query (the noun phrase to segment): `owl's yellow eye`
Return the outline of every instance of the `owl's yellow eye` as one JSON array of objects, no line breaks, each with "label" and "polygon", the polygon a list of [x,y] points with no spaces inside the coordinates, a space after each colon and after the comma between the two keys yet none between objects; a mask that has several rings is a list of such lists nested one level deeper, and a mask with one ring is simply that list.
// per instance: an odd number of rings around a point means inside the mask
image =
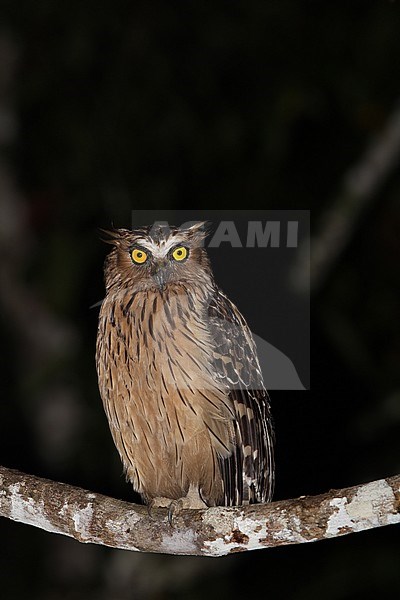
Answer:
[{"label": "owl's yellow eye", "polygon": [[176,248],[175,248],[172,254],[172,257],[177,261],[183,261],[188,255],[188,250],[184,246],[180,246]]},{"label": "owl's yellow eye", "polygon": [[131,256],[134,262],[138,264],[142,264],[146,261],[148,256],[146,252],[144,250],[137,248],[136,248],[131,251]]}]

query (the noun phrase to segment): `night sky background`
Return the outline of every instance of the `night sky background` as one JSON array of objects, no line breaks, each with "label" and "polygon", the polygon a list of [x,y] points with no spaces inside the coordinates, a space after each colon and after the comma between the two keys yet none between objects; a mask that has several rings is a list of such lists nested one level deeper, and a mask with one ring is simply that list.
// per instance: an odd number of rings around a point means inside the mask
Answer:
[{"label": "night sky background", "polygon": [[[277,499],[315,494],[400,473],[400,229],[399,108],[400,3],[380,0],[336,2],[239,0],[194,3],[150,1],[140,4],[102,2],[1,1],[0,6],[0,326],[1,343],[0,463],[5,466],[128,500],[137,500],[125,479],[110,435],[97,388],[94,355],[98,308],[89,308],[103,297],[102,267],[107,248],[99,239],[98,227],[130,226],[132,209],[217,209],[311,210],[311,389],[307,391],[275,391],[271,394],[277,434]],[[247,597],[342,600],[392,598],[400,586],[399,528],[394,526],[323,542],[259,551],[217,559],[139,554],[88,545],[3,519],[0,523],[0,582],[3,598],[41,600],[154,600]],[[268,269],[256,272],[254,290],[246,290],[234,255],[226,261],[213,250],[214,269],[224,277],[223,288],[240,307],[250,324],[261,322],[273,332],[282,315],[274,315],[274,278]],[[298,264],[299,298],[307,277],[307,261]]]}]

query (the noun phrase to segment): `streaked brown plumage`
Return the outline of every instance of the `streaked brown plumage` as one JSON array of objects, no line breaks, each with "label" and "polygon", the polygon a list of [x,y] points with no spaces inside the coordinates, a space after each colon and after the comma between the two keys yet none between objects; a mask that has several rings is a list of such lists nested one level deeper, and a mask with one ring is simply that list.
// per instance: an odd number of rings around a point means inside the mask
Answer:
[{"label": "streaked brown plumage", "polygon": [[188,229],[151,227],[134,230],[119,229],[109,232],[109,241],[114,247],[105,262],[106,296],[101,307],[98,330],[96,359],[100,391],[114,441],[121,457],[127,477],[146,502],[162,504],[188,497],[187,506],[239,505],[243,503],[270,501],[274,481],[273,432],[267,393],[264,387],[252,335],[240,312],[216,285],[202,240],[205,236],[203,224],[198,223]]}]

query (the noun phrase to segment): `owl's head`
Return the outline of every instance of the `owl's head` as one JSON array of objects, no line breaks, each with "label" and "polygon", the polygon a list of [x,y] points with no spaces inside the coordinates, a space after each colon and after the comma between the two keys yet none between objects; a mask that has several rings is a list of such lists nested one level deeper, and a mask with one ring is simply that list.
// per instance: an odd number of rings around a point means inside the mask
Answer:
[{"label": "owl's head", "polygon": [[204,222],[198,222],[187,228],[159,225],[148,226],[132,230],[124,229],[114,229],[110,231],[103,231],[107,237],[104,241],[113,245],[113,249],[107,257],[105,265],[105,282],[107,290],[115,286],[131,288],[134,292],[153,288],[163,290],[170,284],[183,283],[194,283],[199,284],[209,282],[212,276],[208,258],[202,243],[207,234]]}]

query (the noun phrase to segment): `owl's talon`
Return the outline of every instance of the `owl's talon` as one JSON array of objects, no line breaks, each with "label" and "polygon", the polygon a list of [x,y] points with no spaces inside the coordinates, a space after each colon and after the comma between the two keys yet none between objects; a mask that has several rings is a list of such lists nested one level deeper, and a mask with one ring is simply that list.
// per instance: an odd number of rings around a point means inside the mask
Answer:
[{"label": "owl's talon", "polygon": [[148,501],[147,508],[148,514],[150,518],[155,519],[153,512],[153,508],[168,508],[168,520],[171,525],[172,523],[172,517],[175,509],[170,507],[175,502],[179,502],[179,500],[171,500],[170,498],[162,497],[155,497]]},{"label": "owl's talon", "polygon": [[151,500],[147,505],[147,512],[150,519],[154,519],[153,513],[152,513],[154,506],[154,500]]},{"label": "owl's talon", "polygon": [[183,503],[182,499],[178,499],[180,500],[172,500],[169,506],[168,513],[168,521],[170,526],[174,525],[173,524],[173,519],[174,515],[179,515],[179,514],[183,508]]}]

